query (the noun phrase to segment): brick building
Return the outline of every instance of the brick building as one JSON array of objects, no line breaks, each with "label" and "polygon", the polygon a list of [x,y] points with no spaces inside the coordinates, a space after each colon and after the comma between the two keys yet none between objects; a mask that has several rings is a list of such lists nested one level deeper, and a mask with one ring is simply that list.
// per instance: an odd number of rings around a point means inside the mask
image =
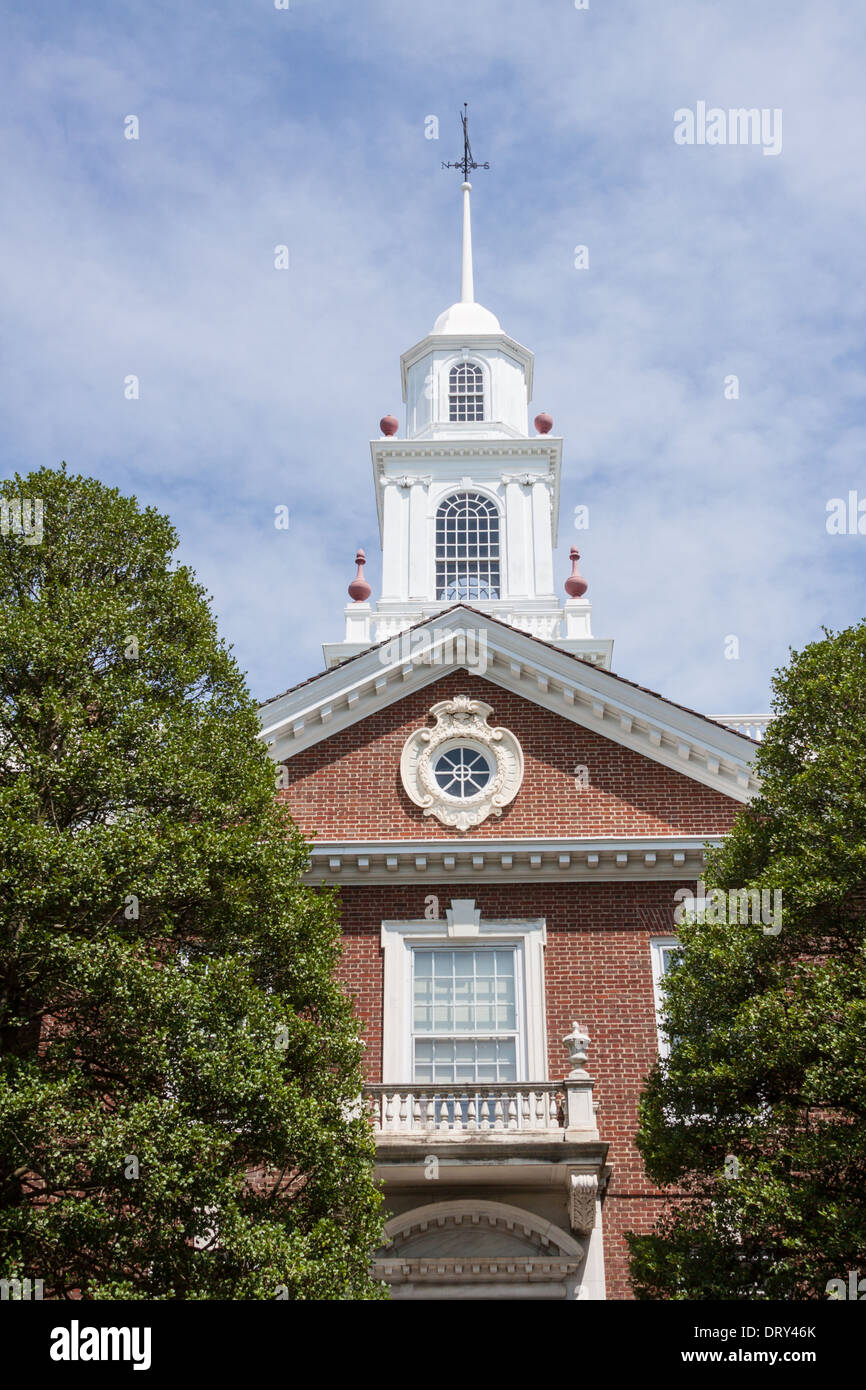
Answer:
[{"label": "brick building", "polygon": [[703,717],[611,673],[612,641],[595,638],[576,550],[561,603],[554,574],[562,446],[545,414],[529,429],[533,358],[473,296],[468,182],[463,184],[462,296],[401,359],[406,424],[387,416],[371,449],[383,549],[382,595],[373,611],[361,553],[346,612],[345,639],[324,646],[326,670],[261,707],[262,726],[295,820],[313,839],[311,879],[342,889],[345,981],[365,1025],[368,1094],[390,1219],[376,1268],[398,1298],[629,1298],[624,1230],[647,1230],[660,1208],[633,1144],[640,1082],[664,1043],[657,1026],[657,989],[675,941],[675,891],[701,878],[704,843],[720,838],[757,785],[750,765],[755,745],[734,719]]}]

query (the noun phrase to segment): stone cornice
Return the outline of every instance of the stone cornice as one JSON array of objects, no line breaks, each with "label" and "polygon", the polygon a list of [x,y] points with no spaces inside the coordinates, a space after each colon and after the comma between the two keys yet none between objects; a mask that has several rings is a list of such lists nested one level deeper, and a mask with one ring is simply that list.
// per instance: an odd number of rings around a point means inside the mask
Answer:
[{"label": "stone cornice", "polygon": [[486,440],[473,438],[458,440],[415,440],[393,437],[374,440],[370,443],[380,535],[383,527],[383,496],[385,487],[398,480],[398,475],[386,474],[386,466],[397,464],[403,475],[409,465],[416,467],[422,460],[435,461],[457,460],[493,464],[500,460],[539,461],[547,470],[538,480],[547,482],[552,489],[551,516],[553,544],[557,544],[560,479],[563,441],[561,437],[548,435],[511,439]]},{"label": "stone cornice", "polygon": [[580,837],[429,840],[354,841],[317,839],[312,846],[309,878],[313,883],[376,884],[415,881],[421,886],[443,879],[450,884],[510,880],[516,882],[680,881],[700,878],[705,868],[705,837],[624,837]]},{"label": "stone cornice", "polygon": [[552,468],[561,458],[562,437],[546,435],[523,438],[492,440],[469,438],[458,440],[416,440],[391,437],[371,441],[371,450],[375,464],[381,467],[390,462],[404,458],[465,458],[469,456],[476,458],[499,458],[528,457],[546,459]]}]

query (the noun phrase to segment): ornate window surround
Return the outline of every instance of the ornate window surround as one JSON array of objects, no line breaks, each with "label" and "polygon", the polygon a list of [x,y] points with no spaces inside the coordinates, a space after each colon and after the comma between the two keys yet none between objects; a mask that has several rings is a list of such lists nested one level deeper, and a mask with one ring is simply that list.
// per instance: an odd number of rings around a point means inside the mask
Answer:
[{"label": "ornate window surround", "polygon": [[474,899],[453,899],[443,919],[386,920],[381,923],[381,943],[384,955],[383,1044],[382,1082],[405,1083],[411,1080],[411,1060],[412,950],[415,945],[432,946],[462,942],[479,946],[517,946],[517,958],[522,962],[523,1017],[524,1021],[522,1080],[544,1081],[548,1079],[547,1058],[547,1037],[544,980],[545,919],[482,919]]},{"label": "ornate window surround", "polygon": [[[462,833],[482,823],[492,814],[497,816],[517,795],[523,780],[524,764],[522,749],[515,735],[505,728],[489,726],[487,721],[494,709],[482,701],[459,695],[453,699],[436,702],[429,711],[437,721],[434,728],[423,727],[415,730],[404,743],[400,766],[402,784],[411,801],[429,815]],[[437,783],[434,770],[439,753],[461,745],[483,752],[492,766],[492,776],[482,789],[470,797],[460,798],[447,794]]]}]

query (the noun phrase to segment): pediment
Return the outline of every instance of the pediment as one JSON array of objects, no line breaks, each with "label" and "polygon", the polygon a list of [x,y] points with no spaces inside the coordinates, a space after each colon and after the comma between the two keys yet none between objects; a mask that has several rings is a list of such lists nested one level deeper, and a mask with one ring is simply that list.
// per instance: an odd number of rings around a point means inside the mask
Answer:
[{"label": "pediment", "polygon": [[709,719],[465,605],[458,605],[410,629],[424,641],[392,639],[368,650],[267,702],[260,710],[262,733],[274,761],[282,762],[457,670],[477,670],[477,653],[483,649],[485,680],[721,793],[740,803],[750,800],[760,786],[752,767],[756,745],[749,739]]}]

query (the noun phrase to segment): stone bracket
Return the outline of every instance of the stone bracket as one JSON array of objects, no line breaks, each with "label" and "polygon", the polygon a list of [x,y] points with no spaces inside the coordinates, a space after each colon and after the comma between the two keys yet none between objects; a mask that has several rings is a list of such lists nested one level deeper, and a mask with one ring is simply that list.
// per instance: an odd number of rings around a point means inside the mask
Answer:
[{"label": "stone bracket", "polygon": [[581,1235],[588,1236],[595,1226],[596,1212],[596,1200],[598,1193],[598,1177],[592,1173],[570,1172],[569,1177],[568,1202],[570,1223],[572,1230]]}]

